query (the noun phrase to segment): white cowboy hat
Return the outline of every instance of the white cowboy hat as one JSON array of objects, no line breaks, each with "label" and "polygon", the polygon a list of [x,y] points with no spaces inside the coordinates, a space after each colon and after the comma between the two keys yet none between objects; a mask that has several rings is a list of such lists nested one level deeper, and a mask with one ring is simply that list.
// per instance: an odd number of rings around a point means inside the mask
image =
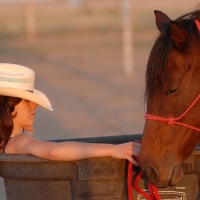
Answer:
[{"label": "white cowboy hat", "polygon": [[20,65],[4,63],[0,63],[0,95],[5,96],[17,97],[28,100],[37,104],[43,107],[52,111],[53,111],[53,109],[50,102],[46,96],[41,92],[35,89],[34,88],[35,75],[34,71],[29,68]]}]

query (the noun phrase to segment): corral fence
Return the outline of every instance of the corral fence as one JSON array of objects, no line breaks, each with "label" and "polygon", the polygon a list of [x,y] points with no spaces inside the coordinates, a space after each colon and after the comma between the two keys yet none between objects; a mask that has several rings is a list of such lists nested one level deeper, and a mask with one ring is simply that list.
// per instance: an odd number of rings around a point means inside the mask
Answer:
[{"label": "corral fence", "polygon": [[[0,154],[0,176],[4,178],[7,200],[14,200],[18,199],[23,200],[47,200],[98,200],[109,200],[113,199],[128,200],[127,193],[127,167],[128,163],[126,160],[116,159],[109,157],[86,159],[78,161],[69,162],[53,161],[43,159],[28,155]],[[182,180],[175,187],[158,188],[158,191],[162,200],[167,200],[171,199],[178,200],[199,200],[199,193],[200,167],[200,152],[197,147],[193,153],[182,165],[184,173]],[[89,138],[73,139],[71,141],[111,143],[116,144],[141,139],[142,135],[123,135],[121,136],[116,136]],[[139,183],[139,187],[147,192],[148,192],[147,180],[143,177]],[[132,189],[133,199],[144,200],[145,198]],[[133,182],[139,170],[139,167],[133,167]],[[56,142],[67,141],[65,140],[60,140]]]}]

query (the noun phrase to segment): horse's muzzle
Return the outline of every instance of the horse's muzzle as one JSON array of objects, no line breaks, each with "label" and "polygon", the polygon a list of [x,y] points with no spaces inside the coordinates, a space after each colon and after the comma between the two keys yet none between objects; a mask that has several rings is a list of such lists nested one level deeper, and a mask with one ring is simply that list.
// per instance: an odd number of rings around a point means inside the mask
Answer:
[{"label": "horse's muzzle", "polygon": [[183,174],[183,171],[181,165],[177,164],[178,165],[174,165],[170,171],[169,168],[161,169],[161,171],[157,171],[155,167],[152,167],[147,165],[143,170],[144,174],[146,175],[150,182],[154,184],[155,186],[159,187],[163,187],[172,186],[176,185],[178,181],[182,178]]}]

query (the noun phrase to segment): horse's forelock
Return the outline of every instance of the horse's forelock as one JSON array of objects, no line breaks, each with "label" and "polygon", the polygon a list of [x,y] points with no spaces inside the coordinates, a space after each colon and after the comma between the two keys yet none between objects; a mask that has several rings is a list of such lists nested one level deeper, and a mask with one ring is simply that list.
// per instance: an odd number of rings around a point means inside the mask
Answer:
[{"label": "horse's forelock", "polygon": [[172,45],[172,41],[169,35],[168,31],[160,34],[160,35],[156,41],[150,53],[149,59],[147,64],[146,77],[146,88],[145,97],[149,96],[148,97],[150,98],[155,95],[155,91],[157,92],[161,92],[162,90],[162,86],[161,73],[164,69],[165,70],[167,58]]}]

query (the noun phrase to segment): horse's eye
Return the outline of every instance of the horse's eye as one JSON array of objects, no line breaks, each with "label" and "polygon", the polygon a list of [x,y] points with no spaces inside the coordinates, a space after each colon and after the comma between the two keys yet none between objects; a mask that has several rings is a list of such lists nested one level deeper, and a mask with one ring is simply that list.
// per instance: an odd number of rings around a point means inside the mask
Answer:
[{"label": "horse's eye", "polygon": [[172,93],[172,90],[169,90],[164,94],[168,95]]},{"label": "horse's eye", "polygon": [[164,94],[168,95],[173,93],[177,91],[179,87],[178,87],[174,89],[172,89],[166,90],[168,91]]}]

